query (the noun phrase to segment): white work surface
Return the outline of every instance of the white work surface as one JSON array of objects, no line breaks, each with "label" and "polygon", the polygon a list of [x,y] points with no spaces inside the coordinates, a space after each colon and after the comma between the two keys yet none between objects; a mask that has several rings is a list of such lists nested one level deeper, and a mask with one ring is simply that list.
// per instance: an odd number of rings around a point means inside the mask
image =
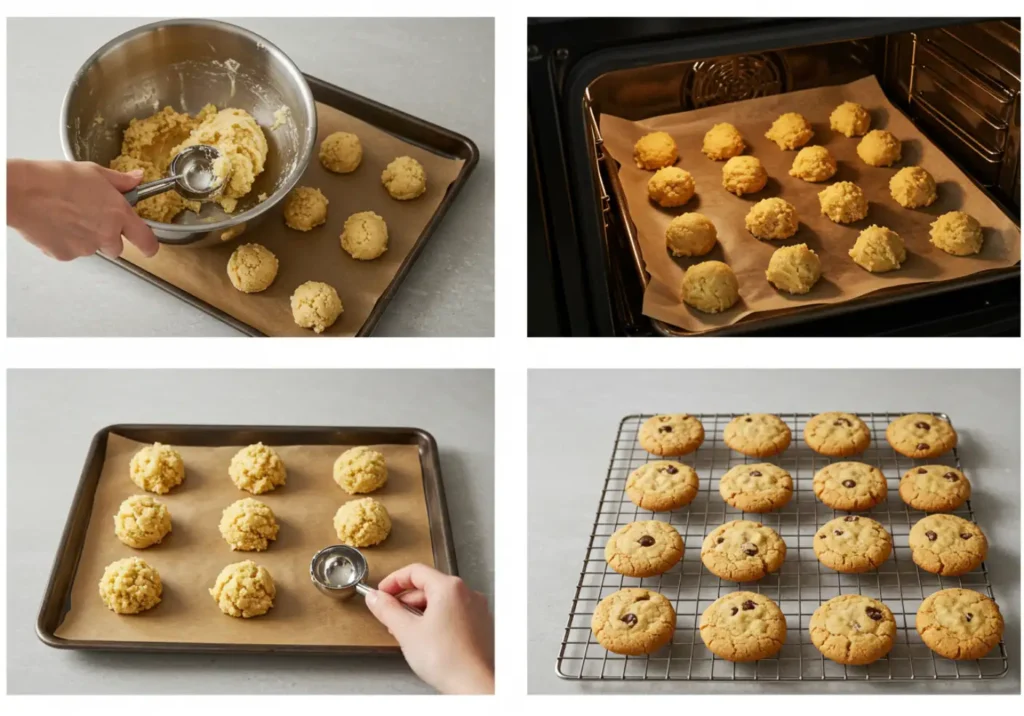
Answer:
[{"label": "white work surface", "polygon": [[[530,693],[853,693],[1020,693],[1020,496],[1020,371],[676,370],[532,371],[529,376],[528,678]],[[772,412],[820,412],[829,410],[860,412],[942,411],[949,415],[960,435],[959,456],[973,484],[972,506],[990,541],[987,565],[995,595],[1006,621],[1004,637],[1009,661],[1008,675],[998,680],[869,683],[820,682],[744,683],[703,681],[589,682],[561,680],[556,674],[556,661],[621,418],[629,414],[666,412],[715,413]]]},{"label": "white work surface", "polygon": [[[480,149],[480,162],[386,310],[373,335],[382,336],[492,336],[494,324],[494,19],[425,19],[265,18],[227,20],[260,34],[281,48],[304,72],[469,137]],[[19,336],[240,336],[235,329],[96,256],[63,264],[48,258],[8,228],[8,335]],[[63,96],[80,66],[99,47],[123,32],[153,20],[108,18],[9,19],[7,25],[8,91],[7,158],[63,159],[58,129]]]},{"label": "white work surface", "polygon": [[173,423],[419,427],[431,433],[437,441],[459,572],[469,586],[486,594],[493,608],[494,375],[492,371],[372,371],[356,370],[312,371],[9,371],[8,378],[7,687],[10,694],[201,694],[430,693],[431,689],[417,678],[399,655],[378,657],[340,657],[284,655],[141,654],[63,651],[46,646],[35,635],[36,619],[55,554],[92,437],[100,428],[113,423]]}]

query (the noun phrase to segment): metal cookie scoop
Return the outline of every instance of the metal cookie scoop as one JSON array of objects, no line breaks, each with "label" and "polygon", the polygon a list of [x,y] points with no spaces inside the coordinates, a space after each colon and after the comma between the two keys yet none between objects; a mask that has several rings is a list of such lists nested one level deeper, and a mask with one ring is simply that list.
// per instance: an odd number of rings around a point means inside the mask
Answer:
[{"label": "metal cookie scoop", "polygon": [[184,149],[174,157],[169,168],[169,176],[150,182],[141,184],[123,195],[131,206],[135,206],[138,202],[174,189],[186,199],[203,201],[215,198],[223,189],[226,182],[226,176],[217,176],[213,167],[222,154],[217,148],[207,145],[195,145]]},{"label": "metal cookie scoop", "polygon": [[[310,566],[310,575],[313,583],[320,592],[338,600],[347,600],[357,593],[364,597],[373,590],[365,583],[369,575],[367,561],[360,551],[347,545],[333,545],[319,551],[313,556]],[[404,608],[415,615],[422,616],[423,612],[399,600]]]}]

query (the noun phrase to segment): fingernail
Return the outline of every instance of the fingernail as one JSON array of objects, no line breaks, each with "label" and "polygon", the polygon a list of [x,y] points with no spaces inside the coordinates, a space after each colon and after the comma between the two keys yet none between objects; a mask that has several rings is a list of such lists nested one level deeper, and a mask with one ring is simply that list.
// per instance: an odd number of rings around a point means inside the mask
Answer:
[{"label": "fingernail", "polygon": [[135,179],[142,179],[144,172],[140,169],[134,169],[130,171],[129,170],[128,175]]},{"label": "fingernail", "polygon": [[378,591],[374,589],[370,589],[365,596],[365,600],[367,605],[371,605],[375,604],[378,599]]}]

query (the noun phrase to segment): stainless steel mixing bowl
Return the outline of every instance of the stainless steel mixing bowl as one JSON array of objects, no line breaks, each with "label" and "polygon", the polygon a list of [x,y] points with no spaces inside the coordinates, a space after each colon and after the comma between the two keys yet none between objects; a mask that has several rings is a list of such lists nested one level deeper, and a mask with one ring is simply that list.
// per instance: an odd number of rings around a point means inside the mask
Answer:
[{"label": "stainless steel mixing bowl", "polygon": [[[233,214],[225,214],[217,204],[204,204],[200,215],[185,210],[171,223],[147,222],[162,243],[194,247],[215,244],[235,238],[254,225],[295,186],[312,156],[317,132],[316,111],[312,93],[300,70],[281,50],[260,36],[242,28],[215,20],[179,20],[160,21],[128,31],[100,48],[83,64],[66,94],[61,113],[61,140],[66,159],[92,161],[105,166],[120,153],[122,134],[131,119],[149,116],[166,106],[194,115],[209,102],[221,108],[240,108],[250,113],[262,127],[268,142],[268,157],[264,170]],[[270,132],[281,106],[290,108],[285,124]],[[259,202],[258,195],[267,194],[267,200]]]}]

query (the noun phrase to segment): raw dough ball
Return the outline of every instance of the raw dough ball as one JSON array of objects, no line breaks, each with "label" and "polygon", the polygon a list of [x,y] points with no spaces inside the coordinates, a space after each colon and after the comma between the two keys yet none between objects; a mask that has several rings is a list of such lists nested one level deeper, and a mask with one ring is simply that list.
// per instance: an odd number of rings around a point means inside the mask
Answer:
[{"label": "raw dough ball", "polygon": [[149,495],[134,495],[123,501],[114,517],[115,534],[122,543],[130,547],[141,549],[160,543],[165,536],[172,531],[171,516],[165,505]]},{"label": "raw dough ball", "polygon": [[392,198],[399,200],[409,200],[417,198],[426,191],[426,174],[422,165],[416,160],[408,156],[401,156],[389,163],[382,173],[381,179],[384,186]]},{"label": "raw dough ball", "polygon": [[293,229],[301,231],[308,231],[325,223],[327,219],[327,209],[329,201],[318,188],[300,186],[293,190],[286,199],[284,209],[284,219],[287,226]]},{"label": "raw dough ball", "polygon": [[254,494],[262,494],[285,484],[287,475],[285,465],[274,449],[260,442],[241,449],[233,456],[229,466],[229,476],[236,487]]},{"label": "raw dough ball", "polygon": [[847,137],[862,136],[869,130],[871,118],[867,110],[860,104],[847,101],[836,107],[830,115],[830,125],[831,129],[839,132]]},{"label": "raw dough ball", "polygon": [[209,590],[221,611],[225,614],[235,617],[248,618],[264,615],[272,607],[276,592],[275,584],[268,570],[250,560],[226,565],[217,577],[214,587]]},{"label": "raw dough ball", "polygon": [[135,453],[130,462],[130,476],[133,482],[142,489],[159,494],[165,494],[184,480],[185,472],[181,455],[174,448],[157,442],[150,446],[145,446]]},{"label": "raw dough ball", "polygon": [[793,246],[781,247],[774,252],[770,260],[766,273],[767,280],[777,288],[792,294],[807,294],[821,276],[821,263],[815,252],[808,248],[806,244],[798,244]]},{"label": "raw dough ball", "polygon": [[336,173],[345,174],[355,171],[361,163],[362,155],[362,148],[360,140],[355,134],[339,131],[328,135],[321,144],[319,151],[319,158],[323,166],[328,170]]},{"label": "raw dough ball", "polygon": [[634,145],[634,159],[636,166],[642,169],[654,170],[672,165],[678,158],[677,148],[674,140],[667,132],[658,131],[644,135]]},{"label": "raw dough ball", "polygon": [[335,289],[326,283],[311,281],[307,281],[299,286],[291,297],[291,306],[294,320],[298,326],[305,328],[312,328],[317,335],[332,326],[343,311],[343,305]]},{"label": "raw dough ball", "polygon": [[670,222],[666,231],[666,244],[674,256],[701,256],[710,252],[714,247],[717,241],[717,231],[712,221],[705,215],[698,213],[685,213],[673,218]]},{"label": "raw dough ball", "polygon": [[107,607],[118,614],[136,614],[155,607],[161,601],[162,585],[158,572],[145,561],[137,557],[130,557],[113,562],[106,567],[99,583],[99,594]]},{"label": "raw dough ball", "polygon": [[931,224],[930,242],[938,248],[952,255],[964,256],[980,252],[983,244],[983,238],[982,227],[978,221],[967,213],[960,211],[952,211],[940,216],[936,221]]},{"label": "raw dough ball", "polygon": [[921,167],[911,166],[899,170],[891,179],[889,185],[891,195],[901,206],[912,209],[931,205],[937,199],[937,189],[936,184],[930,173]]},{"label": "raw dough ball", "polygon": [[703,141],[702,152],[709,158],[715,160],[725,160],[742,154],[745,148],[745,144],[737,128],[729,123],[720,123],[714,125],[706,134]]},{"label": "raw dough ball", "polygon": [[388,537],[391,529],[391,520],[383,504],[370,497],[345,502],[338,510],[334,518],[334,526],[341,543],[355,547],[366,547],[378,544]]},{"label": "raw dough ball", "polygon": [[244,551],[263,551],[267,549],[270,541],[276,540],[279,528],[275,515],[269,506],[253,498],[244,498],[233,503],[223,510],[219,527],[220,533],[233,550]]},{"label": "raw dough ball", "polygon": [[240,246],[231,254],[227,266],[227,272],[232,285],[238,290],[245,293],[253,293],[262,291],[269,287],[278,274],[279,262],[275,255],[267,248],[259,244],[245,244]]},{"label": "raw dough ball", "polygon": [[681,287],[681,297],[685,303],[703,312],[710,313],[719,313],[733,306],[739,298],[737,278],[731,268],[723,262],[715,261],[706,261],[689,267],[685,272]]},{"label": "raw dough ball", "polygon": [[875,225],[871,225],[860,233],[853,247],[848,253],[855,263],[870,272],[884,272],[899,268],[906,257],[906,252],[904,243],[899,235],[890,229]]},{"label": "raw dough ball", "polygon": [[820,182],[830,179],[837,172],[837,165],[836,161],[827,148],[820,146],[809,146],[800,150],[795,158],[789,173],[792,176],[800,178],[810,182]]},{"label": "raw dough ball", "polygon": [[723,179],[722,184],[726,190],[739,196],[760,191],[767,183],[768,175],[760,160],[756,157],[750,156],[737,156],[728,160],[723,167],[722,174]]},{"label": "raw dough ball", "polygon": [[752,206],[745,219],[746,228],[755,238],[782,240],[792,236],[798,231],[799,221],[795,207],[783,199],[776,197],[772,197],[760,201]]},{"label": "raw dough ball", "polygon": [[336,459],[333,469],[334,480],[341,488],[350,494],[369,493],[381,488],[386,482],[388,476],[385,458],[381,453],[364,446],[348,449]]},{"label": "raw dough ball", "polygon": [[821,208],[821,213],[837,223],[851,223],[865,218],[868,211],[868,202],[861,189],[854,182],[836,182],[820,192],[818,195]]},{"label": "raw dough ball", "polygon": [[371,260],[377,258],[387,250],[388,240],[388,231],[386,223],[382,217],[371,211],[354,213],[345,222],[340,239],[342,248],[356,260]]},{"label": "raw dough ball", "polygon": [[856,150],[859,157],[867,164],[878,167],[889,166],[901,159],[901,142],[889,132],[884,130],[871,130],[858,144]]},{"label": "raw dough ball", "polygon": [[800,113],[785,113],[775,120],[765,137],[777,144],[780,149],[795,149],[805,145],[813,135],[813,131],[809,122]]},{"label": "raw dough ball", "polygon": [[649,198],[664,207],[674,207],[686,204],[692,197],[695,191],[695,181],[689,172],[680,168],[671,166],[660,169],[649,179],[647,187]]}]

